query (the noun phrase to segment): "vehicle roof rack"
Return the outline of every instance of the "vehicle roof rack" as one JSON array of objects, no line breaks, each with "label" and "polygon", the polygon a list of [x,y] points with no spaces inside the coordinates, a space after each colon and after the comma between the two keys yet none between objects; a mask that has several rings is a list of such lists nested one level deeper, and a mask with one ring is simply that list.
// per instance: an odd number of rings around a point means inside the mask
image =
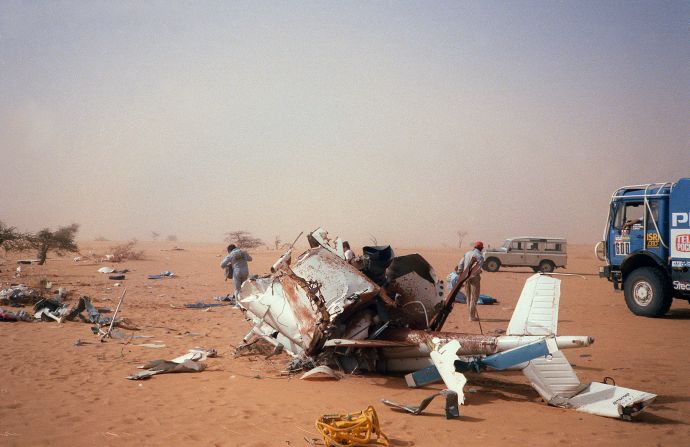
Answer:
[{"label": "vehicle roof rack", "polygon": [[[618,198],[637,198],[664,197],[669,195],[673,188],[674,184],[672,182],[660,183],[651,183],[645,184],[624,186],[617,189],[612,195],[612,200]],[[642,194],[636,195],[637,194],[630,195],[626,195],[625,192],[634,191],[639,190],[643,191]],[[664,191],[667,187],[669,191]]]}]

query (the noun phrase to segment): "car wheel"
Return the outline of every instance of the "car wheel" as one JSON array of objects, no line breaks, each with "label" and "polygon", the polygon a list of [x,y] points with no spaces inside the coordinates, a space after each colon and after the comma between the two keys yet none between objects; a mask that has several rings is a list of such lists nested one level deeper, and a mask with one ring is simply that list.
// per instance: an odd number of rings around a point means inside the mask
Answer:
[{"label": "car wheel", "polygon": [[485,261],[483,265],[483,269],[489,272],[497,272],[499,269],[501,264],[499,259],[494,258],[490,258]]},{"label": "car wheel", "polygon": [[657,317],[665,315],[671,307],[672,299],[670,288],[665,280],[662,272],[657,269],[650,267],[643,267],[635,270],[626,278],[624,285],[624,294],[626,303],[628,307],[635,315],[651,317]]},{"label": "car wheel", "polygon": [[555,265],[552,261],[546,260],[542,261],[541,261],[538,268],[540,272],[546,273],[550,273],[554,271],[555,269]]}]

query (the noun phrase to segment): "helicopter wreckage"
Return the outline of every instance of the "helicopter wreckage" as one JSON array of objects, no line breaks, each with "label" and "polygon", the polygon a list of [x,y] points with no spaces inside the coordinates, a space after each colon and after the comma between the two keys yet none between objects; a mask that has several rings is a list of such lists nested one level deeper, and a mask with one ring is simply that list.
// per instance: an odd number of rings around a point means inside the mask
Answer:
[{"label": "helicopter wreckage", "polygon": [[[307,235],[310,248],[292,262],[292,247],[272,266],[272,274],[249,279],[242,285],[238,302],[251,326],[238,351],[261,339],[292,356],[290,370],[310,369],[318,365],[334,366],[345,372],[363,370],[384,373],[411,373],[406,376],[407,384],[414,387],[442,380],[448,389],[439,394],[446,395],[446,417],[458,417],[458,404],[464,404],[465,371],[520,369],[547,404],[598,415],[629,420],[649,405],[657,395],[605,383],[581,383],[561,349],[589,347],[594,341],[590,336],[557,336],[560,280],[550,275],[536,274],[527,279],[505,335],[484,335],[443,332],[443,326],[452,309],[455,297],[470,272],[462,272],[456,285],[446,294],[431,265],[419,253],[396,257],[390,246],[363,246],[363,255],[349,260],[340,238],[330,239],[325,229],[320,228]],[[419,407],[402,405],[383,400],[388,405],[417,414],[428,404],[429,398]]]}]

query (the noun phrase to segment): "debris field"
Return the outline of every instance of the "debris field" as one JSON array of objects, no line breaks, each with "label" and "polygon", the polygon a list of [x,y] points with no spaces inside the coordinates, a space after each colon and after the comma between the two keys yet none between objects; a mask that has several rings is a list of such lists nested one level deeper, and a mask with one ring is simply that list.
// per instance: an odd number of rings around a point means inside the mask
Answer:
[{"label": "debris field", "polygon": [[[658,395],[655,401],[631,423],[547,405],[521,371],[465,371],[464,401],[457,418],[447,419],[448,386],[439,381],[416,389],[407,386],[405,372],[387,359],[374,359],[367,369],[362,358],[336,354],[330,370],[315,371],[310,378],[299,379],[309,369],[294,359],[318,358],[327,339],[351,339],[357,322],[349,321],[339,334],[304,333],[303,344],[272,343],[249,336],[259,311],[244,301],[244,287],[239,310],[224,299],[232,290],[218,266],[223,248],[208,244],[184,244],[185,250],[171,251],[165,243],[142,243],[147,255],[143,260],[113,263],[53,257],[44,265],[22,265],[21,277],[16,278],[16,259],[7,253],[0,263],[0,290],[22,283],[32,287],[49,282],[52,288],[42,291],[43,298],[54,299],[62,288],[63,314],[73,316],[60,322],[60,310],[52,307],[41,322],[0,322],[4,359],[1,390],[2,445],[182,444],[244,446],[325,445],[314,422],[328,414],[358,412],[373,406],[390,445],[415,446],[454,444],[461,440],[499,446],[507,442],[535,445],[571,444],[608,445],[642,444],[681,445],[690,441],[690,364],[685,340],[690,329],[690,305],[677,301],[666,319],[638,318],[628,312],[621,296],[610,290],[610,285],[596,276],[598,264],[587,247],[572,246],[568,271],[585,277],[562,277],[558,334],[592,337],[597,342],[585,348],[565,350],[566,357],[582,383],[599,382],[609,376],[619,385]],[[518,268],[482,275],[482,292],[498,299],[496,304],[479,307],[481,326],[467,320],[467,306],[456,303],[441,328],[445,332],[497,337],[504,335],[531,270]],[[444,280],[464,251],[457,249],[394,249],[397,256],[421,255]],[[266,276],[283,253],[271,250],[252,250],[251,274]],[[100,342],[107,325],[94,333],[95,322],[110,323],[125,288],[127,292],[117,316],[127,323]],[[366,314],[368,338],[385,341],[387,327],[371,338],[385,323],[378,314]],[[423,330],[432,316],[414,310],[409,328]],[[22,307],[0,306],[6,311],[34,314],[33,303]],[[420,411],[418,415],[383,404],[382,399]],[[309,247],[299,242],[292,255],[292,264]],[[99,273],[101,267],[110,267],[125,278],[109,279],[113,272]],[[98,242],[84,242],[82,249],[99,249]],[[389,294],[399,305],[405,294]],[[50,420],[51,424],[37,424],[36,420]],[[432,402],[425,399],[440,393]]]}]

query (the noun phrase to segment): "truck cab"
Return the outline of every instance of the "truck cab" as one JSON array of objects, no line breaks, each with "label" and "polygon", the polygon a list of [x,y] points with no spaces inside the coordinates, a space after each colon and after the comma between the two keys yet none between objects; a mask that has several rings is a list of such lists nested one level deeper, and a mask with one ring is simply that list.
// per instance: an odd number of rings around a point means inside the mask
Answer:
[{"label": "truck cab", "polygon": [[615,191],[611,198],[608,218],[602,241],[597,248],[597,256],[607,264],[600,269],[600,275],[612,282],[615,289],[623,289],[627,305],[634,314],[646,316],[663,316],[669,309],[674,297],[686,299],[690,298],[690,249],[682,244],[686,237],[690,243],[690,226],[688,222],[690,207],[690,179],[682,179],[675,183],[655,183],[622,187]]}]

